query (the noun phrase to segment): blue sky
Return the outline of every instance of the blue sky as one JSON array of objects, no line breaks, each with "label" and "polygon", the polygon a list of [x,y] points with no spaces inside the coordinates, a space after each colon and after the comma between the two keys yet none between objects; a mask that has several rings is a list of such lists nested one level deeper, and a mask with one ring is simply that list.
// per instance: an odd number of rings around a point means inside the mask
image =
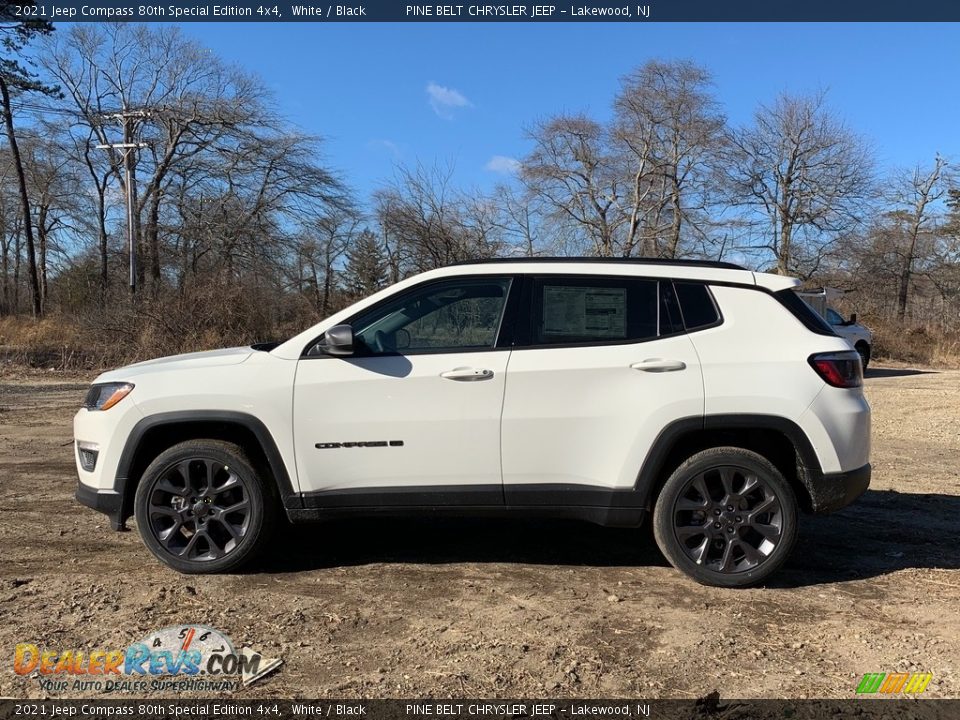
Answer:
[{"label": "blue sky", "polygon": [[585,111],[600,119],[607,117],[620,77],[649,58],[691,58],[714,72],[717,95],[733,123],[746,122],[758,103],[771,101],[779,91],[829,90],[828,101],[856,130],[872,141],[882,168],[931,162],[935,152],[960,160],[960,24],[608,24],[588,23],[498,24],[491,23],[369,24],[184,23],[180,27],[224,58],[257,72],[275,92],[279,110],[302,129],[325,137],[327,159],[363,197],[392,175],[396,162],[455,163],[458,184],[485,189],[504,178],[510,162],[493,158],[521,158],[529,148],[523,129],[538,119],[560,111]]}]

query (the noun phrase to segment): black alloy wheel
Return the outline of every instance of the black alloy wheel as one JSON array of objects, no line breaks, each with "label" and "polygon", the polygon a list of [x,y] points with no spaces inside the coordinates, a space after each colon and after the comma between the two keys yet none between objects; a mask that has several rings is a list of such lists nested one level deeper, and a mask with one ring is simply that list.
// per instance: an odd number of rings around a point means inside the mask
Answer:
[{"label": "black alloy wheel", "polygon": [[240,448],[225,442],[209,440],[194,440],[178,444],[160,454],[146,470],[137,490],[135,508],[138,529],[146,545],[161,560],[175,569],[189,573],[221,572],[231,570],[250,560],[253,553],[262,548],[272,523],[273,505],[272,496]]},{"label": "black alloy wheel", "polygon": [[681,465],[669,478],[658,499],[654,515],[654,528],[659,546],[671,563],[701,583],[729,587],[747,586],[759,583],[782,565],[796,540],[797,504],[794,492],[777,468],[760,455],[740,448],[713,448],[694,455]]}]

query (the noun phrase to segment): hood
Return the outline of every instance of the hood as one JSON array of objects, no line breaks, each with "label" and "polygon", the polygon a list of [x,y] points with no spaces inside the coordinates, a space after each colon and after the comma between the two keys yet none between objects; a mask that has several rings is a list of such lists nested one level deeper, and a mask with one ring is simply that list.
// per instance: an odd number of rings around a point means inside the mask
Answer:
[{"label": "hood", "polygon": [[250,346],[244,346],[210,351],[183,354],[158,358],[128,365],[103,374],[94,382],[129,380],[135,377],[154,372],[180,369],[213,367],[240,364],[245,361],[254,351]]}]

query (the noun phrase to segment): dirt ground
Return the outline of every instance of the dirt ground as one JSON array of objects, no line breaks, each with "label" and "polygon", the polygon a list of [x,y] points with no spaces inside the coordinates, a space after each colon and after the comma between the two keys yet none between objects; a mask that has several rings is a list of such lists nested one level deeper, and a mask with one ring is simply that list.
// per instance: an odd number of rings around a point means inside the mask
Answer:
[{"label": "dirt ground", "polygon": [[288,531],[263,573],[213,577],[184,577],[155,562],[134,532],[112,533],[106,518],[75,503],[71,442],[71,418],[82,399],[88,379],[36,373],[0,376],[0,697],[43,697],[36,680],[12,673],[13,648],[22,641],[57,648],[123,647],[161,627],[199,622],[223,630],[235,640],[285,662],[280,670],[235,697],[697,697],[718,689],[722,697],[852,697],[860,675],[869,672],[922,671],[934,674],[925,695],[960,698],[960,552],[960,371],[923,371],[881,367],[868,372],[867,393],[874,409],[874,478],[871,490],[853,506],[831,516],[803,518],[798,550],[772,586],[734,592],[697,586],[666,565],[647,529],[624,531],[563,522],[354,521]]}]

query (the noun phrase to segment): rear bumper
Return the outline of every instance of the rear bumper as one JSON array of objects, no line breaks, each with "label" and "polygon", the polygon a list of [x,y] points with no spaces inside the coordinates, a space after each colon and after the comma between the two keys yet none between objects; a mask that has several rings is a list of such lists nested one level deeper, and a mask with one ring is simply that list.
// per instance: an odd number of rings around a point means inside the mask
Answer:
[{"label": "rear bumper", "polygon": [[122,514],[123,497],[114,490],[99,490],[79,483],[75,496],[78,501],[84,505],[107,515],[110,519],[112,528],[116,530],[124,529]]},{"label": "rear bumper", "polygon": [[816,477],[809,477],[806,484],[811,496],[813,511],[819,513],[831,512],[849,505],[868,489],[871,477],[871,465],[868,463],[854,470],[846,472],[820,474]]}]

